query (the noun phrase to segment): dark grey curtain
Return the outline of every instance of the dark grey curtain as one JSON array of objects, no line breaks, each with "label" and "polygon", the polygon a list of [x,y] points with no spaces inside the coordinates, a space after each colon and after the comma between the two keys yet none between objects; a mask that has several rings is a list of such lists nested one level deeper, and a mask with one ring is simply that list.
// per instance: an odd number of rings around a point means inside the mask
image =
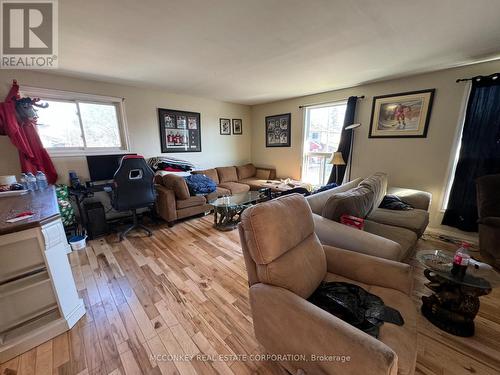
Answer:
[{"label": "dark grey curtain", "polygon": [[500,74],[496,73],[490,76],[474,78],[467,106],[459,158],[449,199],[448,206],[443,218],[442,224],[451,226],[466,231],[477,231],[477,220],[476,187],[475,180],[479,177],[484,175],[500,173]]},{"label": "dark grey curtain", "polygon": [[[348,130],[344,129],[348,126],[353,124],[355,119],[355,113],[358,96],[352,96],[348,98],[346,111],[339,146],[337,151],[342,153],[343,158],[347,164],[351,147],[352,129]],[[343,181],[346,169],[346,166],[338,166],[338,178],[336,182],[336,178],[335,167],[334,165],[328,181],[329,184],[334,182],[340,185]]]}]

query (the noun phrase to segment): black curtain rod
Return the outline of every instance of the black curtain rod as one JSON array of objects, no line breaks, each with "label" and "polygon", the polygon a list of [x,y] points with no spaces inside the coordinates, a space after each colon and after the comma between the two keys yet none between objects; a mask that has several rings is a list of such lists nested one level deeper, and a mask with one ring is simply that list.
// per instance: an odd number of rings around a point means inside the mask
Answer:
[{"label": "black curtain rod", "polygon": [[457,79],[456,82],[456,83],[475,80],[477,81],[480,81],[481,79],[490,78],[494,80],[496,80],[499,76],[500,78],[500,73],[493,73],[493,74],[486,76],[479,75],[474,77]]},{"label": "black curtain rod", "polygon": [[[342,99],[337,99],[323,102],[307,104],[308,105],[303,105],[299,106],[299,110],[300,109],[313,106],[325,104],[329,104],[338,101],[345,101],[349,99],[350,98],[346,98]],[[357,99],[363,99],[366,97],[363,95],[359,96],[356,96]]]}]

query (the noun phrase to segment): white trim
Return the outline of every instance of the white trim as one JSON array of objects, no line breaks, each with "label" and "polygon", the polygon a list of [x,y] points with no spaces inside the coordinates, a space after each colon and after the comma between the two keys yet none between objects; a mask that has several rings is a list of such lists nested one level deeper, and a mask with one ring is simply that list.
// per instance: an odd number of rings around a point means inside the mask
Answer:
[{"label": "white trim", "polygon": [[456,131],[448,165],[446,176],[443,184],[442,197],[440,208],[440,212],[445,212],[447,206],[453,183],[461,147],[461,141],[465,120],[468,102],[472,85],[470,81],[468,81],[465,87],[464,94],[462,100],[457,129]]},{"label": "white trim", "polygon": [[62,90],[42,88],[29,86],[21,86],[20,90],[24,96],[38,97],[43,99],[76,103],[77,107],[81,130],[83,135],[83,126],[81,119],[79,108],[79,103],[109,104],[115,107],[119,130],[120,142],[121,140],[122,147],[104,148],[81,147],[67,148],[47,148],[48,153],[52,157],[81,156],[92,155],[98,155],[130,153],[130,144],[125,111],[125,98],[74,92]]},{"label": "white trim", "polygon": [[55,89],[39,88],[40,87],[26,86],[22,85],[20,88],[21,93],[26,94],[24,95],[35,97],[39,97],[51,99],[73,100],[90,101],[94,101],[97,103],[120,103],[124,101],[124,98],[115,97],[84,93],[75,92]]}]

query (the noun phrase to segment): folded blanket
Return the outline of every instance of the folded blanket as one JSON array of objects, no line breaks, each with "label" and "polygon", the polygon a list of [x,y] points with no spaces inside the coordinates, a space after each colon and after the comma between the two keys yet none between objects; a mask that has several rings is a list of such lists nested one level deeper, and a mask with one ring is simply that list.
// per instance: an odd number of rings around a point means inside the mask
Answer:
[{"label": "folded blanket", "polygon": [[155,172],[159,170],[163,170],[166,168],[173,168],[178,169],[184,171],[189,171],[194,169],[195,165],[188,161],[165,156],[160,156],[156,157],[148,158],[148,164]]}]

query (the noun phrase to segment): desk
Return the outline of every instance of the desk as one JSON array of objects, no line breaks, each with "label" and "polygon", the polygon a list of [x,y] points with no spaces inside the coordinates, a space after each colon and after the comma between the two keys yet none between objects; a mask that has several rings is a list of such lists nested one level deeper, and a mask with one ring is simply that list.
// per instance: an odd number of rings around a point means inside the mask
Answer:
[{"label": "desk", "polygon": [[[0,198],[0,364],[70,329],[85,313],[85,307],[77,292],[67,255],[70,251],[60,217],[54,187],[18,196]],[[6,223],[5,220],[25,211],[33,211],[33,217],[13,223]]]}]

